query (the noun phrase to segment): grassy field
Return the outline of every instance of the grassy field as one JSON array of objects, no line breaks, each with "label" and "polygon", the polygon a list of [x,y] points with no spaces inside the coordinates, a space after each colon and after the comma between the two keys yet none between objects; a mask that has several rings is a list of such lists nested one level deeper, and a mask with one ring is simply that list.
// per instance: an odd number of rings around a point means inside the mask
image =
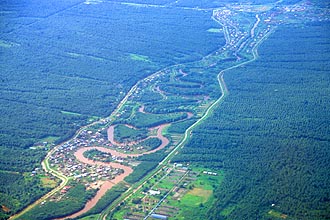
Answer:
[{"label": "grassy field", "polygon": [[77,116],[81,116],[81,114],[80,113],[65,111],[61,111],[62,114],[72,115]]},{"label": "grassy field", "polygon": [[81,218],[81,220],[97,220],[99,216],[100,215],[92,215],[85,217]]},{"label": "grassy field", "polygon": [[50,177],[44,176],[46,177],[42,177],[40,178],[42,183],[43,187],[52,188],[54,188],[58,183],[58,182],[54,180],[49,178]]},{"label": "grassy field", "polygon": [[133,60],[147,62],[152,62],[150,61],[148,56],[146,56],[138,54],[130,54],[130,58]]},{"label": "grassy field", "polygon": [[159,200],[168,194],[166,198],[155,211],[155,213],[161,213],[166,209],[171,219],[185,219],[185,217],[190,216],[195,219],[203,219],[210,206],[214,201],[213,191],[215,190],[215,187],[221,187],[221,183],[223,178],[223,173],[220,171],[212,171],[218,174],[214,176],[203,173],[204,170],[200,168],[194,168],[186,170],[186,168],[181,169],[181,166],[173,167],[169,166],[147,181],[147,183],[127,201],[114,213],[113,218],[120,219],[141,215],[143,216],[155,206]]}]

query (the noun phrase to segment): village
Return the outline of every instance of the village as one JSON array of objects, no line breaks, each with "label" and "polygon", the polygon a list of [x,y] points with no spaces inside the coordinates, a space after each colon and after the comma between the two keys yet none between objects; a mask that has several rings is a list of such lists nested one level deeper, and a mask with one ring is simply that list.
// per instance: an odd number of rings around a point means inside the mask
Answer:
[{"label": "village", "polygon": [[[96,130],[92,129],[85,129],[80,132],[76,137],[58,147],[54,153],[49,157],[49,161],[50,167],[57,170],[67,177],[71,178],[76,181],[84,183],[86,187],[95,188],[93,185],[96,186],[98,181],[105,181],[113,179],[118,175],[122,174],[124,170],[117,168],[113,168],[110,166],[99,164],[92,164],[82,163],[79,159],[75,157],[74,153],[80,148],[86,147],[105,146],[109,147],[113,145],[107,140],[105,127],[102,127]],[[103,154],[110,157],[107,160],[120,163],[124,162],[124,158],[113,156],[110,154]],[[92,158],[95,160],[98,158]],[[105,122],[100,124],[103,125]]]},{"label": "village", "polygon": [[[241,52],[251,53],[256,44],[271,32],[278,25],[284,22],[294,21],[298,18],[312,20],[316,19],[311,13],[306,11],[309,3],[299,3],[299,4],[288,6],[277,6],[275,10],[269,10],[270,6],[264,5],[245,5],[237,4],[216,10],[213,12],[213,16],[216,20],[219,23],[224,27],[223,31],[226,39],[226,45],[221,49],[224,51],[232,51],[238,60],[242,59]],[[241,12],[249,13],[254,16],[256,23],[242,23],[240,18]],[[303,16],[299,15],[303,12]]]}]

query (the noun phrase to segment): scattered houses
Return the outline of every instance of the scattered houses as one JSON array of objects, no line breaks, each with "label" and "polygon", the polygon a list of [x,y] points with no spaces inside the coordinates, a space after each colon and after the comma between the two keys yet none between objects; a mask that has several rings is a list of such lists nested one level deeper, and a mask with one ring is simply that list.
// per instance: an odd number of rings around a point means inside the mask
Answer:
[{"label": "scattered houses", "polygon": [[[102,132],[106,128],[102,128],[96,131],[88,130],[82,130],[79,135],[71,140],[63,144],[51,155],[49,159],[49,163],[51,167],[55,167],[62,173],[66,176],[71,177],[76,180],[80,180],[86,184],[84,185],[89,185],[94,182],[101,180],[107,180],[115,178],[116,175],[120,175],[124,171],[117,168],[112,168],[108,166],[98,165],[91,165],[82,163],[75,158],[74,154],[78,149],[82,147],[97,146],[111,146],[106,138]],[[114,160],[118,162],[124,162],[123,158],[117,157],[107,154],[111,160]]]}]

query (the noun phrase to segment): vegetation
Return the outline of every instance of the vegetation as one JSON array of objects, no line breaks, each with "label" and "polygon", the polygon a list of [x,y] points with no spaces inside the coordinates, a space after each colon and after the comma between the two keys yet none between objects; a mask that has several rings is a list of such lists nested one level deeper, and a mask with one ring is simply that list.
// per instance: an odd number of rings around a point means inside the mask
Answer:
[{"label": "vegetation", "polygon": [[155,149],[161,145],[161,140],[160,140],[157,138],[149,138],[145,140],[140,143],[141,147],[142,146],[149,151]]},{"label": "vegetation", "polygon": [[160,114],[148,114],[137,112],[134,118],[128,120],[129,124],[131,124],[135,127],[139,128],[143,128],[154,127],[158,126],[162,124],[173,122],[183,119],[185,119],[187,117],[186,113],[180,113]]},{"label": "vegetation", "polygon": [[[89,122],[89,118],[101,117],[109,115],[132,86],[139,80],[169,65],[199,59],[223,43],[224,39],[206,31],[215,26],[209,15],[199,11],[189,11],[178,8],[139,8],[111,2],[91,6],[77,0],[63,1],[31,2],[26,0],[18,2],[4,1],[0,3],[1,10],[10,13],[1,13],[0,50],[1,55],[0,66],[0,86],[1,90],[0,111],[1,115],[0,126],[0,170],[19,172],[31,172],[37,167],[53,144],[59,143],[73,136],[77,129]],[[7,202],[10,210],[19,210],[25,206],[26,202],[23,196]],[[47,144],[46,149],[30,149],[34,144],[49,136],[57,137],[52,142]],[[30,190],[23,184],[14,185],[16,190],[24,192]],[[29,196],[34,199],[42,194],[33,191]],[[5,199],[10,200],[10,192]],[[1,178],[0,185],[5,180]]]},{"label": "vegetation", "polygon": [[225,77],[230,94],[212,116],[194,130],[192,138],[187,145],[173,161],[190,162],[214,168],[222,167],[226,173],[223,183],[215,192],[217,199],[208,215],[208,219],[239,219],[243,217],[247,219],[275,219],[279,217],[289,219],[328,219],[330,213],[328,197],[329,193],[330,177],[329,151],[330,131],[326,123],[330,120],[329,115],[329,66],[324,59],[329,56],[329,41],[326,34],[329,29],[329,24],[314,22],[305,28],[288,26],[280,29],[267,41],[260,48],[260,59],[253,63],[226,73]]},{"label": "vegetation", "polygon": [[146,175],[158,165],[158,162],[149,161],[146,161],[142,162],[137,166],[134,168],[134,172],[127,177],[126,176],[125,181],[131,184],[132,184],[138,181],[144,177]]},{"label": "vegetation", "polygon": [[159,162],[166,156],[165,151],[166,150],[160,150],[152,154],[149,154],[143,155],[139,157],[138,158],[139,161],[144,161],[155,162]]},{"label": "vegetation", "polygon": [[147,136],[147,129],[136,129],[132,127],[126,126],[128,125],[123,125],[119,124],[118,126],[117,124],[114,130],[114,138],[117,142],[121,143],[126,142],[130,142],[145,139]]},{"label": "vegetation", "polygon": [[185,132],[187,128],[188,128],[197,121],[193,120],[188,120],[183,122],[178,123],[174,123],[168,128],[168,132],[171,133],[181,133],[181,134]]},{"label": "vegetation", "polygon": [[[1,47],[2,56],[1,65],[1,78],[0,82],[2,90],[1,109],[1,148],[26,148],[46,136],[51,135],[59,137],[69,136],[91,116],[106,116],[112,111],[122,97],[135,82],[163,67],[180,62],[184,62],[197,59],[215,49],[224,40],[216,35],[205,31],[208,27],[215,26],[209,15],[196,11],[188,11],[176,8],[156,10],[160,13],[156,17],[154,8],[141,8],[137,11],[135,7],[109,3],[84,10],[89,6],[84,4],[71,8],[72,4],[80,2],[73,0],[68,3],[51,1],[43,4],[43,11],[38,10],[39,4],[14,5],[10,2],[2,2],[1,7],[25,15],[44,16],[48,18],[30,26],[24,26],[24,19],[18,20],[11,17],[6,13],[1,15],[1,19],[5,25],[1,32],[1,39],[5,39],[3,44],[11,47]],[[149,57],[153,63],[130,59],[130,54],[141,54],[143,50],[143,57]],[[118,20],[123,14],[127,15],[123,22]],[[112,36],[107,35],[109,29],[115,30]],[[55,11],[64,11],[64,15],[59,16]],[[163,25],[161,29],[153,29],[159,24]],[[75,35],[78,30],[83,31],[80,36]],[[9,35],[13,31],[18,35]],[[38,37],[41,31],[44,37]],[[55,12],[54,16],[46,16]],[[157,25],[149,25],[150,21]],[[108,22],[98,22],[104,19]],[[134,35],[134,41],[129,37]],[[66,114],[72,111],[76,114]],[[201,47],[195,48],[196,43]],[[21,24],[25,28],[18,28]],[[196,24],[191,27],[190,23]]]},{"label": "vegetation", "polygon": [[207,213],[215,199],[213,192],[216,187],[220,185],[223,178],[222,172],[213,170],[212,171],[217,173],[217,175],[210,175],[203,173],[204,169],[193,167],[185,170],[178,166],[172,164],[165,167],[146,181],[140,189],[123,204],[118,207],[115,213],[113,213],[112,219],[129,219],[137,216],[141,219],[150,212],[150,208],[154,207],[161,198],[167,198],[161,202],[155,212],[165,214],[171,219],[183,219],[188,216],[192,219],[207,219]]},{"label": "vegetation", "polygon": [[44,149],[36,149],[34,150],[26,149],[4,148],[0,148],[0,152],[1,156],[0,164],[3,170],[15,172],[30,172],[34,169],[38,167],[40,168],[40,157],[45,156],[45,155],[47,151]]},{"label": "vegetation", "polygon": [[82,217],[100,213],[109,205],[116,199],[124,192],[127,190],[127,186],[126,186],[123,184],[119,184],[114,186],[109,190],[107,192],[98,202],[92,209],[81,216]]},{"label": "vegetation", "polygon": [[188,108],[192,105],[196,104],[197,102],[195,99],[191,100],[187,99],[187,100],[180,99],[176,97],[171,97],[171,96],[165,100],[157,101],[151,103],[146,105],[145,108],[146,111],[151,113],[158,114],[165,114],[177,112],[185,112],[190,110]]},{"label": "vegetation", "polygon": [[130,54],[131,59],[141,61],[147,62],[151,62],[148,57],[148,56],[141,55],[137,54]]},{"label": "vegetation", "polygon": [[30,203],[35,200],[49,191],[49,187],[46,186],[41,182],[39,177],[34,175],[30,173],[26,173],[22,175],[18,173],[10,172],[0,172],[1,185],[0,188],[0,204],[6,207],[7,209],[5,212],[2,208],[3,213],[0,214],[0,217],[3,218],[7,217],[16,212],[19,211],[19,207],[23,207],[28,205]]},{"label": "vegetation", "polygon": [[83,155],[87,158],[92,160],[106,162],[111,162],[112,160],[111,154],[99,151],[100,150],[94,149],[90,149],[92,150],[85,151]]},{"label": "vegetation", "polygon": [[85,204],[89,199],[93,197],[96,191],[94,190],[86,190],[85,186],[81,184],[71,185],[71,188],[66,192],[62,192],[66,195],[63,195],[59,201],[48,201],[39,205],[21,217],[23,219],[44,220],[57,218],[72,214],[79,210],[83,208]]},{"label": "vegetation", "polygon": [[[298,0],[266,1],[275,5],[271,12],[264,1],[256,0],[243,7],[239,4],[233,5],[233,10],[213,11],[212,7],[224,6],[235,0],[213,1],[203,1],[136,0],[127,2],[105,1],[82,2],[77,0],[38,2],[1,2],[0,65],[0,86],[1,90],[0,111],[3,118],[0,122],[0,182],[2,188],[0,217],[5,218],[38,198],[58,183],[44,177],[44,173],[38,173],[41,161],[52,147],[72,137],[77,129],[109,114],[130,95],[127,100],[134,104],[125,106],[109,118],[103,119],[102,126],[113,122],[117,124],[115,135],[119,141],[124,142],[144,139],[149,134],[147,129],[166,123],[171,123],[164,132],[171,142],[164,150],[137,158],[129,157],[122,161],[123,166],[140,163],[126,181],[132,184],[140,180],[156,167],[171,149],[175,149],[157,171],[165,178],[158,181],[150,179],[144,189],[157,186],[165,190],[154,196],[158,200],[163,197],[172,196],[170,190],[184,178],[185,168],[175,177],[163,170],[173,155],[177,155],[172,161],[199,165],[217,170],[223,169],[227,172],[224,184],[216,189],[216,185],[205,188],[200,185],[179,185],[187,191],[174,204],[182,208],[179,217],[189,215],[197,219],[240,219],[244,216],[249,219],[287,218],[296,219],[329,219],[329,162],[329,129],[328,125],[329,117],[329,81],[328,72],[329,42],[326,34],[329,26],[316,21],[305,29],[299,29],[298,21],[293,33],[292,26],[285,29],[279,29],[270,44],[264,45],[261,59],[255,63],[244,62],[257,55],[255,49],[284,20],[295,21],[296,12],[311,20],[316,20],[317,15],[308,17],[304,7],[297,5],[288,7],[286,3],[294,4]],[[71,183],[69,191],[59,193],[23,216],[27,219],[46,219],[64,216],[82,208],[83,204],[94,195],[95,190],[87,190],[82,183]],[[90,132],[82,132],[67,144],[60,146],[49,156],[60,174],[68,167],[60,167],[61,161],[74,162],[82,173],[83,168],[72,155],[77,147],[92,145],[96,142],[108,146],[105,127],[99,132],[99,124],[93,124]],[[180,154],[174,152],[183,145],[176,145],[183,137],[185,130],[204,115],[209,106],[220,97],[226,86],[218,76],[219,72],[227,68],[233,68],[225,74],[231,94],[218,111],[210,110],[215,114],[198,128],[184,135],[190,140]],[[109,155],[93,150],[84,153],[86,157],[103,159]],[[109,201],[114,201],[121,192],[117,190],[98,206],[99,210],[107,206]],[[145,139],[142,143],[153,149],[160,145],[160,139]],[[212,11],[215,20],[223,25],[224,38],[219,37],[219,32],[209,31],[218,29],[220,25],[210,19]],[[136,206],[142,202],[142,195],[131,200]],[[146,112],[137,110],[142,106]],[[168,174],[173,179],[166,179]],[[310,2],[301,4],[308,6]]]}]

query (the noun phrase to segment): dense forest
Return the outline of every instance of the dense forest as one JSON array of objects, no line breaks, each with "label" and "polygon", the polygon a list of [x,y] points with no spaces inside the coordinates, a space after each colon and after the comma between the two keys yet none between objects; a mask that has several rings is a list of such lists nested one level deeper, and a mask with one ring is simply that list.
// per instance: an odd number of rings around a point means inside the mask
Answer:
[{"label": "dense forest", "polygon": [[[73,136],[77,129],[99,118],[110,114],[133,85],[141,79],[165,67],[198,60],[225,44],[225,40],[221,34],[207,30],[219,29],[220,25],[209,18],[212,8],[235,2],[261,4],[266,2],[259,0],[250,1],[228,0],[219,1],[171,0],[106,0],[101,4],[90,5],[80,0],[55,1],[25,0],[0,1],[0,112],[2,117],[0,124],[0,219],[4,219],[22,209],[55,186],[46,186],[42,181],[43,175],[40,163],[50,149],[55,145]],[[329,111],[330,59],[329,24],[314,22],[305,27],[298,25],[280,28],[260,48],[260,58],[255,62],[227,72],[224,77],[230,93],[217,109],[214,114],[192,132],[192,139],[171,162],[188,162],[194,165],[224,170],[225,176],[223,184],[215,191],[216,201],[208,212],[209,219],[266,219],[330,219],[330,214]],[[126,109],[120,122],[126,122],[140,129],[136,130],[122,126],[115,134],[118,141],[128,141],[145,137],[146,127],[187,119],[189,102],[159,101],[159,95],[146,97],[145,111],[152,113],[147,116],[137,112],[136,120],[130,120],[131,111]],[[43,219],[68,214],[83,207],[84,203],[95,194],[95,190],[87,190],[83,184],[72,184],[66,195],[69,199],[62,203],[54,201],[42,205],[25,216],[29,219]],[[198,80],[186,77],[187,84],[160,82],[161,89],[168,94],[178,93],[190,96],[208,96],[215,99],[221,93],[216,81],[206,90],[201,89],[211,78],[206,74]],[[155,154],[140,156],[141,163],[134,168],[134,173],[125,179],[130,184],[142,179],[166,156],[163,149]],[[96,213],[114,201],[127,188],[113,188],[90,213]],[[188,121],[173,124],[168,131],[182,134],[184,130],[195,122],[194,118]],[[153,149],[160,145],[160,140],[153,138],[140,143]],[[123,2],[163,5],[177,7],[136,7]],[[86,155],[103,157],[102,152],[90,151]],[[221,66],[215,66],[212,72],[216,72]],[[298,0],[287,0],[286,2],[294,3]],[[268,0],[273,3],[278,0]]]},{"label": "dense forest", "polygon": [[[40,197],[49,191],[50,189],[44,186],[40,180],[29,175],[21,175],[17,173],[9,172],[2,172],[1,170],[0,175],[1,183],[0,194],[2,210],[6,210],[8,215],[8,213],[14,213],[18,211],[18,207],[21,207],[32,202]],[[0,213],[0,219],[5,219],[6,215],[8,217],[5,213]]]},{"label": "dense forest", "polygon": [[[49,1],[44,12],[40,12],[35,15],[45,18],[27,24],[11,15],[2,15],[1,48],[1,114],[7,116],[1,122],[1,146],[26,148],[41,139],[49,136],[62,137],[67,133],[75,130],[93,116],[105,116],[109,114],[132,85],[142,78],[168,65],[197,59],[214,50],[224,40],[213,33],[207,32],[209,28],[216,26],[206,13],[200,12],[187,12],[182,9],[163,9],[155,16],[154,9],[148,8],[137,9],[127,6],[108,3],[87,11],[87,5],[81,4],[71,7],[65,4],[55,12],[52,5]],[[1,6],[7,10],[12,10],[19,15],[31,16],[37,6],[26,3],[22,6],[17,2],[10,3],[6,2]],[[148,57],[147,61],[135,58]],[[125,19],[117,21],[125,13]],[[153,29],[158,25],[162,25],[161,29]],[[112,35],[108,35],[108,30],[112,30]],[[130,39],[134,34],[134,42]],[[196,43],[201,46],[195,48]],[[145,16],[139,16],[142,12]],[[178,20],[182,22],[173,22]]]},{"label": "dense forest", "polygon": [[[1,10],[9,13],[0,13],[0,111],[2,118],[0,122],[0,170],[15,172],[22,177],[26,171],[28,176],[35,168],[41,168],[40,163],[48,151],[53,145],[72,137],[78,128],[100,117],[109,115],[132,86],[139,80],[169,65],[196,60],[215,50],[218,46],[223,44],[224,39],[217,34],[206,31],[219,26],[211,20],[209,14],[202,11],[188,11],[181,8],[165,8],[159,9],[143,7],[137,8],[109,1],[92,7],[80,0],[56,1],[22,0],[0,1]],[[42,188],[30,191],[27,185],[23,184],[16,178],[9,178],[8,181],[0,178],[1,191],[0,202],[14,212],[25,206],[41,194]],[[14,185],[18,191],[30,193],[30,199],[20,198],[10,201],[12,190],[4,190]],[[34,181],[41,182],[37,174]]]},{"label": "dense forest", "polygon": [[38,206],[34,208],[29,212],[25,214],[20,218],[24,219],[47,220],[62,217],[74,213],[78,210],[84,208],[86,202],[93,197],[96,192],[96,190],[91,189],[86,191],[86,187],[82,184],[75,184],[74,182],[70,182],[69,185],[70,188],[65,192],[61,191],[66,198],[66,200],[54,201],[47,202]]},{"label": "dense forest", "polygon": [[330,129],[329,125],[330,117],[330,102],[329,93],[330,77],[329,54],[330,42],[328,36],[330,28],[329,23],[320,23],[314,22],[305,27],[291,25],[279,28],[268,40],[261,45],[259,52],[260,58],[255,62],[225,73],[225,78],[230,94],[214,113],[211,117],[193,131],[192,139],[173,162],[187,162],[224,170],[225,176],[223,183],[215,192],[217,199],[209,213],[209,219],[276,219],[280,218],[293,219],[330,219],[330,193],[329,189],[330,181],[330,148]]}]

